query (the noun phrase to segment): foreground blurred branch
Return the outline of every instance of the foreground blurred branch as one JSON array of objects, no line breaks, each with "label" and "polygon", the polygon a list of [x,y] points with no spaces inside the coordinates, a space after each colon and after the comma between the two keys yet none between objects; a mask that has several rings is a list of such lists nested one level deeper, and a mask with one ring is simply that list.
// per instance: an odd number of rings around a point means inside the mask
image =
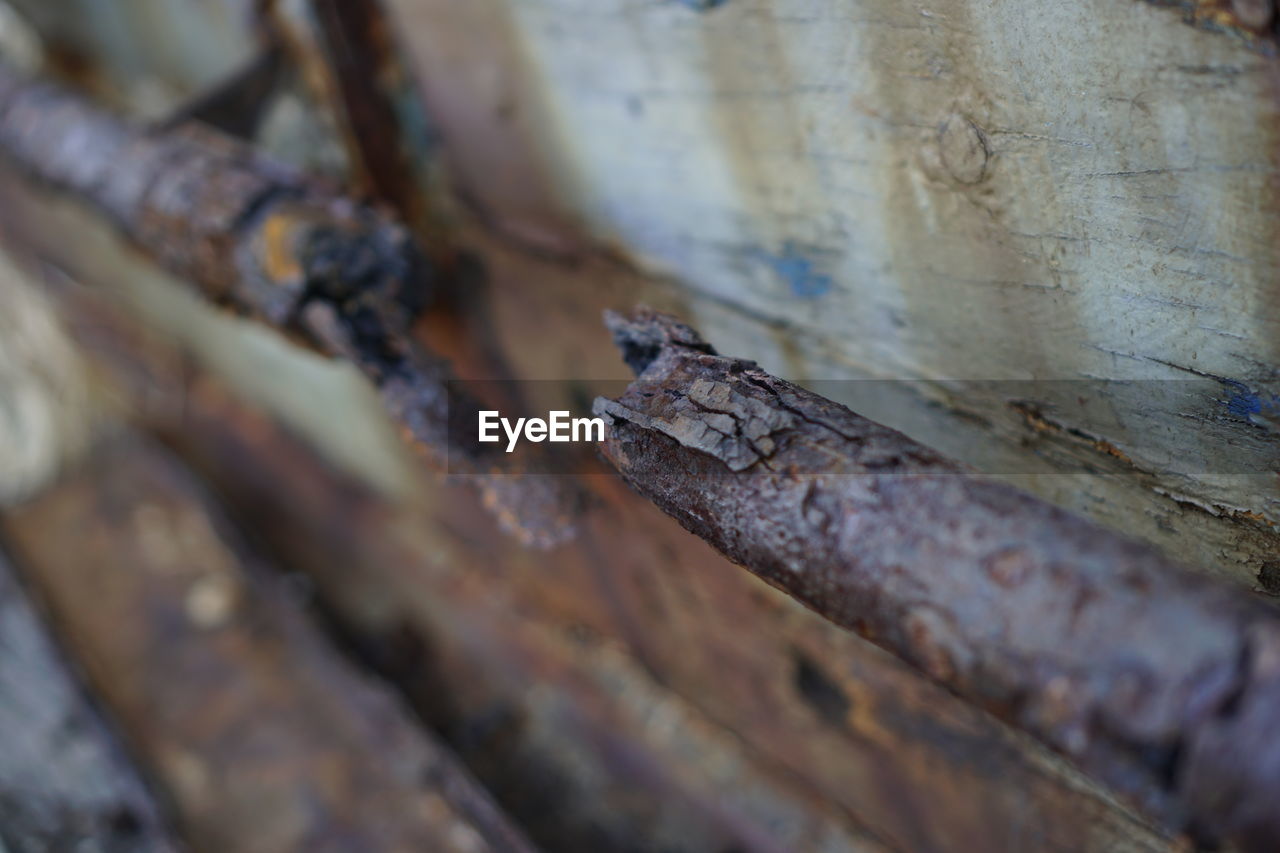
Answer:
[{"label": "foreground blurred branch", "polygon": [[827,617],[904,658],[949,688],[1043,739],[1165,822],[1203,839],[1233,838],[1246,850],[1271,851],[1280,841],[1280,642],[1280,620],[1272,609],[1243,593],[1194,574],[1157,553],[1003,484],[987,481],[904,436],[737,359],[720,357],[688,327],[665,315],[642,311],[634,319],[608,318],[616,340],[638,378],[619,400],[597,400],[597,412],[613,421],[604,452],[632,486],[722,553]]},{"label": "foreground blurred branch", "polygon": [[533,849],[453,756],[388,693],[347,666],[288,595],[286,586],[241,542],[189,473],[154,443],[127,433],[102,443],[92,462],[33,501],[6,514],[2,525],[22,572],[47,603],[70,650],[125,733],[136,754],[170,798],[184,837],[198,850],[325,851],[424,850],[521,852]]},{"label": "foreground blurred branch", "polygon": [[560,478],[517,475],[496,450],[491,455],[452,431],[451,425],[475,423],[458,412],[478,405],[451,388],[449,367],[411,338],[410,323],[426,297],[430,271],[403,227],[376,211],[208,129],[194,125],[152,130],[130,124],[53,85],[31,81],[0,63],[0,159],[23,176],[73,197],[109,220],[118,231],[162,266],[198,287],[204,296],[300,336],[326,353],[352,361],[379,390],[387,410],[411,443],[435,468],[472,477],[503,526],[529,544],[549,547],[571,536],[578,502]]}]

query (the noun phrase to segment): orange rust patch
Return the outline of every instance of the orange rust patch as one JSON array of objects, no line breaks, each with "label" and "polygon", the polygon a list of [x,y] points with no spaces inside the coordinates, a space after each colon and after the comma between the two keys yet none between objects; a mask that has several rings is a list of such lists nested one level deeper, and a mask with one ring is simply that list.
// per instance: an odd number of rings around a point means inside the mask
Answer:
[{"label": "orange rust patch", "polygon": [[1248,510],[1239,510],[1232,513],[1233,518],[1243,519],[1255,522],[1274,529],[1277,525],[1263,514],[1256,511]]},{"label": "orange rust patch", "polygon": [[286,213],[273,213],[264,222],[262,228],[264,252],[264,267],[269,277],[275,282],[297,281],[303,277],[303,270],[295,250],[295,234],[298,223],[296,218]]},{"label": "orange rust patch", "polygon": [[1132,459],[1128,455],[1111,443],[1107,441],[1099,439],[1092,442],[1092,446],[1096,449],[1102,452],[1129,464],[1134,464]]},{"label": "orange rust patch", "polygon": [[1015,400],[1008,405],[1020,414],[1029,428],[1036,432],[1058,436],[1065,436],[1076,439],[1100,452],[1113,457],[1127,464],[1136,466],[1131,457],[1111,442],[1090,436],[1082,432],[1047,419],[1035,405]]}]

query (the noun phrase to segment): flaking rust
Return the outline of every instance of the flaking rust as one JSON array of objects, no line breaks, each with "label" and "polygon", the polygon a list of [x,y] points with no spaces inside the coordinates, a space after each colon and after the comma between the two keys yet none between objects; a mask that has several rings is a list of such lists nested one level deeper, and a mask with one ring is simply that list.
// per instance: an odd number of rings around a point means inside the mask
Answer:
[{"label": "flaking rust", "polygon": [[632,487],[733,560],[831,620],[895,653],[949,688],[1062,751],[1167,827],[1208,842],[1229,838],[1245,850],[1275,850],[1280,838],[1280,648],[1280,620],[1272,609],[1244,593],[1195,574],[1147,548],[1001,483],[988,480],[902,435],[763,371],[752,362],[718,356],[693,330],[668,316],[641,309],[632,319],[610,314],[607,324],[638,378],[618,400],[598,399],[595,412],[611,422],[603,451]]},{"label": "flaking rust", "polygon": [[351,360],[378,387],[387,409],[414,448],[436,468],[469,477],[506,530],[534,547],[549,547],[571,538],[581,501],[563,478],[528,475],[494,454],[485,454],[455,429],[478,404],[455,392],[447,365],[411,337],[412,320],[425,301],[432,271],[402,224],[207,127],[193,124],[153,129],[133,125],[54,85],[29,79],[0,62],[0,162],[40,184],[73,197],[105,217],[134,245],[178,277],[196,284],[205,297],[299,336],[328,354]]}]

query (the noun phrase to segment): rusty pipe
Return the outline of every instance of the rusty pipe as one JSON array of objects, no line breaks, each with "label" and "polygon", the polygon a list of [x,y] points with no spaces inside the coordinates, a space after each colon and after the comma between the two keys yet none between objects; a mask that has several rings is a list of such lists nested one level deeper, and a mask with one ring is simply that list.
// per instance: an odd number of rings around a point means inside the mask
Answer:
[{"label": "rusty pipe", "polygon": [[462,416],[479,405],[457,389],[447,364],[411,337],[410,324],[424,302],[432,271],[401,224],[380,212],[208,128],[194,124],[153,129],[132,124],[53,84],[31,79],[0,62],[0,162],[33,182],[71,196],[99,214],[141,251],[183,280],[195,284],[205,297],[301,337],[326,354],[352,361],[379,390],[386,409],[408,441],[434,468],[469,477],[504,528],[528,544],[547,548],[572,537],[581,499],[564,478],[525,475],[457,429],[476,420]]},{"label": "rusty pipe", "polygon": [[1246,850],[1275,850],[1280,838],[1280,620],[1274,610],[1244,593],[1190,571],[1159,553],[1008,486],[983,477],[892,430],[759,369],[753,362],[719,356],[693,330],[669,316],[643,310],[630,319],[611,314],[606,321],[637,378],[618,399],[597,399],[595,411],[611,423],[602,451],[632,487],[726,556],[829,619],[903,658],[935,680],[1062,752],[1166,826],[1202,840],[1232,839]]},{"label": "rusty pipe", "polygon": [[293,319],[302,303],[314,295],[338,301],[360,294],[375,294],[398,312],[386,318],[393,333],[403,333],[412,309],[421,303],[429,273],[418,257],[406,230],[389,218],[198,123],[152,129],[132,124],[51,83],[26,78],[8,65],[0,64],[0,154],[21,173],[87,203],[148,255],[182,279],[196,283],[206,297],[283,326]]}]

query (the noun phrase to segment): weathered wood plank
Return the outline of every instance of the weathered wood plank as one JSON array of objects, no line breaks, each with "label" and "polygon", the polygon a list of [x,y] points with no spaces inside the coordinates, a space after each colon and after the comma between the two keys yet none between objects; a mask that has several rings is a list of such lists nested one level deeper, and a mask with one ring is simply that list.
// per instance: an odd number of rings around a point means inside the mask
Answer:
[{"label": "weathered wood plank", "polygon": [[[701,15],[674,4],[551,0],[467,3],[435,0],[397,5],[430,93],[442,93],[435,112],[444,125],[509,99],[543,135],[528,147],[507,150],[520,162],[551,166],[560,180],[556,199],[601,237],[678,276],[686,287],[830,341],[834,356],[890,375],[992,378],[1065,377],[1122,371],[1124,362],[1159,357],[1180,366],[1246,379],[1274,355],[1275,304],[1265,297],[1276,268],[1272,187],[1275,151],[1272,61],[1219,36],[1187,29],[1170,13],[1140,3],[998,4],[976,0],[942,0],[926,8],[869,0],[856,3],[738,0]],[[505,24],[510,43],[473,52],[478,7]],[[468,89],[468,66],[495,61],[505,87]],[[488,148],[451,151],[481,171]],[[496,122],[482,135],[511,139]],[[444,57],[464,65],[440,72]]]}]

